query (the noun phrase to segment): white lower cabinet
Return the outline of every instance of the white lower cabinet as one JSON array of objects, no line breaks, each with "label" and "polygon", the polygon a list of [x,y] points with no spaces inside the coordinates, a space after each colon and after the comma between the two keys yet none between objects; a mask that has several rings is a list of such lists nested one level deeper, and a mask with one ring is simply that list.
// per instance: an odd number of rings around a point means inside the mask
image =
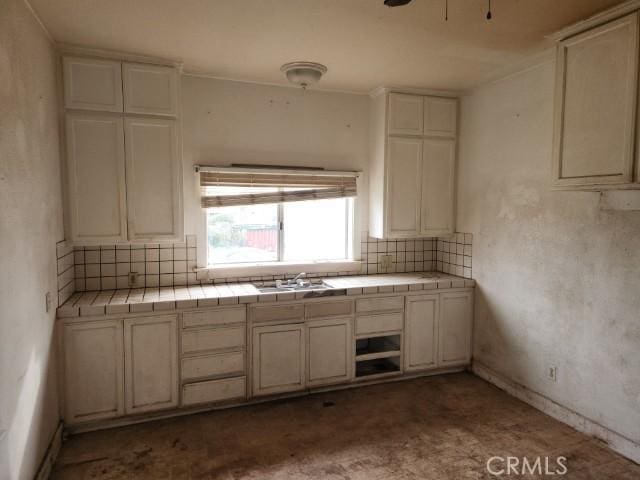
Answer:
[{"label": "white lower cabinet", "polygon": [[424,370],[440,367],[459,366],[468,364],[471,359],[471,343],[473,308],[473,294],[469,291],[462,291],[437,294],[407,296],[405,327],[405,370],[409,371]]},{"label": "white lower cabinet", "polygon": [[178,406],[178,364],[177,341],[177,315],[168,315],[166,316],[141,317],[124,320],[125,386],[126,397],[125,410],[127,414],[146,412],[174,407]]},{"label": "white lower cabinet", "polygon": [[246,381],[246,376],[237,377],[186,384],[182,386],[182,405],[189,406],[222,401],[227,401],[231,399],[243,399],[245,395]]},{"label": "white lower cabinet", "polygon": [[254,396],[290,392],[305,389],[305,326],[301,323],[295,324],[259,326],[253,327],[252,332],[252,392]]},{"label": "white lower cabinet", "polygon": [[437,367],[438,326],[439,306],[439,294],[407,297],[405,325],[405,370],[410,371]]},{"label": "white lower cabinet", "polygon": [[64,400],[65,422],[70,424],[119,416],[124,414],[122,321],[118,319],[83,323],[67,324],[63,326],[65,395]]},{"label": "white lower cabinet", "polygon": [[247,398],[304,391],[306,389],[448,367],[463,367],[470,362],[473,307],[473,290],[467,289],[440,293],[421,293],[313,302],[269,305],[224,307],[185,312],[181,314],[160,314],[93,321],[66,318],[62,326],[64,385],[64,422],[71,425],[160,410],[224,402],[243,403]]},{"label": "white lower cabinet", "polygon": [[473,293],[468,291],[440,293],[439,337],[438,356],[440,366],[451,366],[468,364],[471,359],[471,347],[473,312]]},{"label": "white lower cabinet", "polygon": [[334,319],[313,321],[307,324],[307,353],[308,365],[307,386],[315,386],[344,382],[351,380],[352,352],[352,339],[351,318]]}]

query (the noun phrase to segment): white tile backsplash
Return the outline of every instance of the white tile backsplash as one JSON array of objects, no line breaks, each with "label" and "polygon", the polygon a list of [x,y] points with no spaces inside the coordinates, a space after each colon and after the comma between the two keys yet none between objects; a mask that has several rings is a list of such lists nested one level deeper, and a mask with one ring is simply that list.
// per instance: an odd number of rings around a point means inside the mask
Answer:
[{"label": "white tile backsplash", "polygon": [[74,280],[76,275],[75,268],[75,254],[73,248],[64,240],[56,243],[57,277],[57,293],[58,305],[62,305],[75,291],[75,284]]},{"label": "white tile backsplash", "polygon": [[448,237],[441,237],[437,239],[435,270],[442,272],[460,276],[467,278],[472,278],[472,251],[473,235],[469,233],[463,233],[458,232]]},{"label": "white tile backsplash", "polygon": [[[66,257],[62,263],[59,259],[59,299],[76,291],[103,290],[130,287],[128,273],[135,272],[139,275],[136,287],[148,287],[194,285],[211,282],[198,279],[195,271],[197,255],[196,235],[187,235],[186,242],[171,244],[135,244],[75,247],[75,251],[60,249]],[[403,240],[379,240],[368,236],[368,232],[363,232],[360,246],[362,263],[360,272],[337,272],[317,274],[317,278],[353,275],[431,271],[435,270],[471,278],[472,266],[472,235],[467,233],[457,233],[449,237]],[[255,282],[292,278],[299,272],[289,274],[252,277],[215,279],[214,283]],[[382,269],[380,263],[385,255],[391,256],[391,268]],[[61,296],[60,291],[62,287],[67,287]],[[63,277],[67,283],[60,286]]]}]

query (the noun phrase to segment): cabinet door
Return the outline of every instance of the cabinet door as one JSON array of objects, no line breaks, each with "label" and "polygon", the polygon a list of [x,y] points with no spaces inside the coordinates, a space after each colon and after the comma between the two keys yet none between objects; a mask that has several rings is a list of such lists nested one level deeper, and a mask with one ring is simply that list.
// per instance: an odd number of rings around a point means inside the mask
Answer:
[{"label": "cabinet door", "polygon": [[124,100],[124,109],[126,113],[132,113],[177,116],[177,87],[178,79],[176,69],[171,67],[142,64],[124,63],[122,68],[123,72]]},{"label": "cabinet door", "polygon": [[307,385],[322,385],[350,381],[351,374],[353,342],[350,317],[342,319],[322,320],[310,322],[307,327],[308,337],[307,345],[308,351],[308,368]]},{"label": "cabinet door", "polygon": [[144,412],[174,407],[178,405],[178,365],[177,342],[177,316],[173,315],[153,317],[144,317],[125,319],[124,326],[125,375],[126,395],[125,408],[127,414]]},{"label": "cabinet door", "polygon": [[125,122],[127,205],[129,238],[133,240],[167,240],[176,239],[182,236],[182,199],[181,166],[178,153],[176,123],[171,120],[140,118],[127,118]]},{"label": "cabinet door", "polygon": [[122,84],[121,75],[121,62],[115,61],[69,57],[65,57],[63,61],[64,91],[65,108],[106,111],[111,112],[123,112]]},{"label": "cabinet door", "polygon": [[637,96],[638,42],[638,14],[634,13],[560,42],[558,49],[555,110],[554,161],[553,182],[555,186],[571,186],[624,183],[631,181],[633,167],[635,119]]},{"label": "cabinet door", "polygon": [[413,95],[390,93],[388,99],[388,135],[414,135],[421,136],[423,133],[423,123],[424,119],[423,106],[423,96]]},{"label": "cabinet door", "polygon": [[294,391],[303,389],[305,385],[305,361],[304,324],[252,327],[252,375],[253,395],[266,395]]},{"label": "cabinet door", "polygon": [[422,184],[421,189],[421,234],[425,236],[436,236],[450,234],[454,231],[455,176],[455,139],[425,139],[423,145]]},{"label": "cabinet door", "polygon": [[419,233],[420,227],[421,180],[422,168],[422,140],[418,139],[395,137],[389,137],[388,141],[387,183],[386,230],[388,238],[416,237]]},{"label": "cabinet door", "polygon": [[126,196],[123,122],[121,118],[98,114],[66,114],[67,165],[67,183],[68,187],[71,237],[74,242],[106,243],[126,239]]},{"label": "cabinet door", "polygon": [[438,323],[439,309],[439,296],[435,295],[408,296],[405,317],[405,370],[409,371],[433,368],[437,366]]},{"label": "cabinet door", "polygon": [[119,416],[124,414],[123,364],[123,343],[122,320],[113,320],[68,324],[63,326],[64,375],[65,396],[64,400],[65,422],[70,424]]},{"label": "cabinet door", "polygon": [[436,136],[455,137],[457,128],[457,99],[438,97],[424,97],[424,136]]},{"label": "cabinet door", "polygon": [[439,343],[439,365],[444,366],[469,364],[471,357],[471,340],[473,309],[473,296],[471,292],[440,293]]}]

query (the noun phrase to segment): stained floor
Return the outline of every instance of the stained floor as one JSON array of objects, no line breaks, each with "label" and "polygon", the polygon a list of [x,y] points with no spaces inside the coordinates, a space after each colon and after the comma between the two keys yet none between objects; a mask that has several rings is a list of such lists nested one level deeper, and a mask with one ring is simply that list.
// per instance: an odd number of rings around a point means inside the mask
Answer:
[{"label": "stained floor", "polygon": [[[545,415],[470,374],[463,373],[424,378],[314,395],[302,398],[199,414],[73,436],[64,444],[52,475],[52,479],[253,479],[258,480],[287,479],[376,480],[522,478],[617,479],[640,479],[640,467],[609,450],[602,444]],[[536,473],[492,475],[487,470],[487,461],[493,457],[510,457],[527,460]],[[567,474],[563,476],[544,474],[546,456],[550,472],[563,470],[556,459],[566,457]],[[490,465],[496,474],[507,468],[506,460],[494,459]],[[541,456],[540,471],[534,462]]]}]

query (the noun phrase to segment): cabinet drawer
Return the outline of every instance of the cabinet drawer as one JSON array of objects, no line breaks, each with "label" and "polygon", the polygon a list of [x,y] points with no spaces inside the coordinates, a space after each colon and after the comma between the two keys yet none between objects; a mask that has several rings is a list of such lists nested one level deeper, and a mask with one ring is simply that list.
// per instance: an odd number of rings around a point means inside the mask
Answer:
[{"label": "cabinet drawer", "polygon": [[237,348],[241,348],[245,346],[246,340],[245,326],[240,326],[236,327],[196,330],[183,332],[181,341],[183,354],[202,352],[211,350]]},{"label": "cabinet drawer", "polygon": [[244,398],[246,393],[246,378],[243,376],[234,378],[201,382],[184,385],[182,391],[182,404],[186,406],[219,401],[237,398]]},{"label": "cabinet drawer", "polygon": [[246,311],[244,307],[236,308],[219,309],[211,310],[188,312],[183,313],[183,318],[182,325],[184,329],[212,325],[218,325],[245,322],[246,320]]},{"label": "cabinet drawer", "polygon": [[263,307],[253,307],[250,312],[251,318],[254,321],[261,322],[279,320],[277,321],[286,320],[304,319],[304,304],[296,304],[294,305],[265,306]]},{"label": "cabinet drawer", "polygon": [[365,315],[356,317],[356,334],[363,334],[402,330],[403,324],[403,313],[392,313],[388,314]]},{"label": "cabinet drawer", "polygon": [[338,316],[347,316],[352,314],[353,310],[353,301],[339,301],[337,302],[323,302],[310,304],[306,305],[305,310],[306,318],[316,318]]},{"label": "cabinet drawer", "polygon": [[404,296],[395,296],[393,297],[383,297],[360,299],[356,300],[356,312],[362,312],[383,311],[388,310],[402,310],[404,307]]},{"label": "cabinet drawer", "polygon": [[182,359],[182,380],[237,373],[243,373],[245,365],[245,351],[220,354],[218,354],[186,358]]}]

